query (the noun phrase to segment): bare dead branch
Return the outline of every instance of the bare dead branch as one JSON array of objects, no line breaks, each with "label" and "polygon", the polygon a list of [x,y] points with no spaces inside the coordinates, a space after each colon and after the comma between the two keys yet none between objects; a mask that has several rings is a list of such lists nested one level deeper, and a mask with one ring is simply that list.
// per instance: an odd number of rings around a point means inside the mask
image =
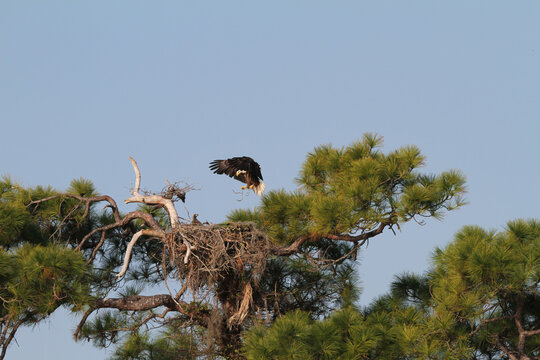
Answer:
[{"label": "bare dead branch", "polygon": [[131,157],[129,157],[135,172],[136,178],[135,186],[133,191],[132,193],[134,196],[138,194],[140,189],[141,176],[140,173],[138,166],[135,160],[130,156]]},{"label": "bare dead branch", "polygon": [[141,203],[151,205],[159,205],[164,207],[168,214],[171,224],[172,228],[176,228],[180,225],[179,218],[177,211],[172,200],[159,195],[140,195],[140,187],[141,175],[137,164],[134,159],[130,157],[136,177],[136,182],[134,190],[132,192],[132,196],[123,201],[127,204],[132,203]]},{"label": "bare dead branch", "polygon": [[127,247],[126,252],[124,258],[124,262],[120,272],[117,275],[118,278],[122,277],[126,272],[128,268],[131,256],[132,249],[140,237],[144,235],[146,236],[150,236],[164,238],[164,234],[163,231],[158,232],[153,230],[141,230],[136,233],[133,236]]}]

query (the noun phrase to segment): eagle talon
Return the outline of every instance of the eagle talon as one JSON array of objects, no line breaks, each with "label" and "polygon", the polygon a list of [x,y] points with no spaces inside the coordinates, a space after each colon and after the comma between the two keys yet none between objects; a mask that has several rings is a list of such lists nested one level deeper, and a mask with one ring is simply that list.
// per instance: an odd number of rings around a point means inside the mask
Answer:
[{"label": "eagle talon", "polygon": [[253,184],[249,186],[249,189],[253,189],[254,185]]}]

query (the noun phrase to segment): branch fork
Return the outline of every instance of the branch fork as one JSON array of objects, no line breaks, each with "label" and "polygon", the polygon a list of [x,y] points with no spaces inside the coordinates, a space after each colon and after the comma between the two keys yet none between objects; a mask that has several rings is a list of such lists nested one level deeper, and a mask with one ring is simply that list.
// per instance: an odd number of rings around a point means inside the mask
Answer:
[{"label": "branch fork", "polygon": [[[132,164],[135,174],[135,186],[131,194],[133,195],[123,201],[127,204],[132,203],[139,203],[163,207],[167,212],[173,232],[181,226],[180,223],[178,213],[174,205],[172,198],[166,197],[159,195],[144,195],[140,193],[141,174],[136,161],[130,156],[130,160]],[[123,266],[117,276],[119,278],[125,275],[129,265],[133,248],[141,236],[151,236],[165,239],[165,232],[156,230],[141,230],[134,234],[126,249]],[[189,242],[184,239],[183,242],[186,247],[186,252],[184,258],[184,264],[187,264],[193,248]]]}]

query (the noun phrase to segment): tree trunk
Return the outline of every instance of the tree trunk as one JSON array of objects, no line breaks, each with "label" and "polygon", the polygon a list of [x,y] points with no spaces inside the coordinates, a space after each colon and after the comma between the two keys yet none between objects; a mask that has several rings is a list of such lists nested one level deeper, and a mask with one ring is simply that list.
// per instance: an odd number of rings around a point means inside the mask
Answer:
[{"label": "tree trunk", "polygon": [[233,316],[236,311],[238,300],[242,293],[242,283],[238,274],[233,271],[229,270],[225,275],[218,285],[217,294],[218,299],[222,306],[223,312],[220,327],[220,332],[218,345],[220,355],[230,360],[241,360],[245,359],[241,353],[241,348],[242,344],[241,339],[242,326],[230,323],[228,320]]}]

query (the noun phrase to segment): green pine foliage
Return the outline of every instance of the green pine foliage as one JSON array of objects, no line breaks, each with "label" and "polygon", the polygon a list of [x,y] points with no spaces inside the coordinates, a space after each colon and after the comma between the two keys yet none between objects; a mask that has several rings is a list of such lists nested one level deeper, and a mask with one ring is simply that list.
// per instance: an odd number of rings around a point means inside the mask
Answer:
[{"label": "green pine foliage", "polygon": [[446,336],[463,340],[473,339],[473,345],[482,349],[483,354],[503,353],[501,343],[516,356],[538,357],[540,353],[540,288],[540,222],[533,220],[516,220],[508,224],[504,232],[489,231],[473,226],[466,227],[457,234],[453,243],[444,249],[437,249],[434,256],[434,269],[431,276],[432,292],[435,303],[435,320],[441,324]]},{"label": "green pine foliage", "polygon": [[[0,183],[0,328],[5,335],[1,337],[0,345],[2,358],[12,337],[6,335],[14,334],[20,326],[31,326],[45,318],[62,305],[74,311],[80,311],[91,299],[92,278],[91,271],[82,253],[73,249],[72,242],[88,229],[76,221],[76,217],[82,215],[84,209],[79,209],[75,206],[79,201],[75,199],[62,197],[50,187],[24,188],[5,176]],[[87,192],[90,187],[88,181],[81,180],[72,182],[73,192],[83,189],[79,185],[84,184]],[[52,197],[58,196],[48,201],[35,203],[31,202]]]},{"label": "green pine foliage", "polygon": [[52,194],[52,189],[39,187],[30,190],[24,189],[7,177],[0,179],[0,246],[7,248],[13,247],[25,242],[36,243],[42,243],[46,240],[39,226],[39,222],[49,214],[51,209],[56,204],[47,204],[34,216],[29,212],[25,204],[29,202],[32,198],[45,197]]},{"label": "green pine foliage", "polygon": [[316,147],[313,152],[309,153],[297,180],[299,187],[298,191],[288,192],[281,190],[270,191],[263,197],[261,206],[255,212],[267,233],[279,244],[288,244],[299,237],[308,236],[322,238],[328,234],[352,234],[371,231],[383,224],[389,227],[415,219],[420,222],[427,217],[441,218],[446,211],[454,210],[465,203],[463,197],[466,190],[464,177],[459,171],[451,170],[436,175],[419,173],[418,169],[424,165],[424,157],[416,146],[406,146],[386,154],[379,150],[382,145],[382,137],[371,134],[365,134],[362,140],[340,149],[327,145]]},{"label": "green pine foliage", "polygon": [[[245,343],[245,355],[247,359],[252,360],[275,359],[273,360],[290,359],[324,360],[367,359],[384,337],[384,328],[370,320],[365,320],[359,311],[351,307],[345,307],[333,313],[327,320],[315,321],[310,318],[309,314],[299,311],[293,311],[275,321],[269,329],[261,325],[256,326],[247,332]],[[383,358],[391,359],[391,357],[378,357]]]},{"label": "green pine foliage", "polygon": [[277,257],[268,260],[265,272],[261,278],[258,285],[261,293],[265,294],[265,302],[254,304],[264,309],[270,307],[271,311],[269,315],[272,320],[282,314],[299,309],[308,312],[313,319],[326,315],[341,304],[345,302],[350,303],[350,299],[357,295],[359,291],[356,285],[357,281],[354,271],[354,265],[351,260],[340,263],[337,267],[318,268],[309,261],[300,257]]},{"label": "green pine foliage", "polygon": [[46,316],[53,312],[59,306],[65,304],[71,305],[73,310],[80,310],[83,304],[89,301],[90,286],[85,261],[81,254],[57,245],[45,246],[28,244],[11,253],[3,252],[0,258],[5,268],[9,269],[3,286],[8,297],[11,301],[4,303],[4,308],[14,316],[28,312],[41,316]]},{"label": "green pine foliage", "polygon": [[288,193],[282,190],[272,191],[263,197],[260,213],[262,218],[262,223],[266,232],[274,239],[280,243],[290,243],[298,237],[309,234],[311,223],[309,214],[311,206],[310,198],[301,192]]},{"label": "green pine foliage", "polygon": [[252,210],[248,209],[237,209],[232,211],[227,217],[227,222],[252,222],[261,227],[261,221],[260,223],[261,216],[260,211],[256,208]]},{"label": "green pine foliage", "polygon": [[247,359],[293,359],[298,351],[307,359],[496,359],[517,358],[522,359],[539,358],[540,351],[540,222],[533,220],[518,220],[509,223],[504,232],[487,231],[479,227],[469,226],[457,233],[454,241],[444,249],[437,249],[433,257],[433,269],[425,276],[405,274],[396,277],[389,294],[380,297],[369,306],[360,310],[351,307],[348,302],[339,310],[319,321],[313,320],[307,313],[293,312],[283,316],[270,326],[260,324],[247,332],[244,350]]},{"label": "green pine foliage", "polygon": [[[251,329],[247,333],[244,347],[246,358],[250,360],[261,359],[288,359],[295,358],[297,352],[301,350],[303,354],[309,354],[303,358],[316,360],[329,359],[349,360],[354,359],[392,360],[403,359],[463,359],[463,353],[445,350],[445,342],[436,336],[429,336],[430,313],[422,306],[414,305],[409,296],[402,298],[400,293],[391,293],[378,299],[366,309],[358,310],[351,306],[345,306],[321,321],[313,321],[307,313],[292,312],[280,318],[269,327],[259,325]],[[401,280],[396,280],[395,286],[403,289],[407,284],[397,284]],[[291,327],[296,332],[296,336],[292,335]]]},{"label": "green pine foliage", "polygon": [[188,360],[197,358],[195,350],[196,346],[192,343],[192,339],[188,334],[173,327],[170,327],[160,333],[157,337],[153,338],[147,333],[137,332],[130,335],[115,351],[110,360],[162,360],[181,359]]},{"label": "green pine foliage", "polygon": [[78,178],[80,179],[75,179],[70,182],[70,185],[67,190],[67,194],[72,194],[84,197],[92,197],[98,195],[94,185],[90,180],[82,178]]},{"label": "green pine foliage", "polygon": [[143,316],[135,314],[130,320],[125,314],[106,310],[101,312],[91,321],[86,323],[82,330],[82,337],[93,341],[94,344],[99,347],[107,347],[112,343],[117,343],[121,336],[120,332],[122,329],[127,329],[130,323],[140,320]]}]

